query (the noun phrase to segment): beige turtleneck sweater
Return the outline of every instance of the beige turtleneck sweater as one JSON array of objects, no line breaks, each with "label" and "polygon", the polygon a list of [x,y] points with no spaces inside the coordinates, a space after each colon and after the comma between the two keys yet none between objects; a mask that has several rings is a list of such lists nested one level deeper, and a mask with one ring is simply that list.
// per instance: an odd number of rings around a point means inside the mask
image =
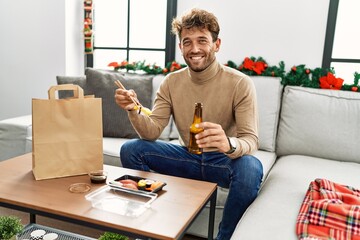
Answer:
[{"label": "beige turtleneck sweater", "polygon": [[[184,146],[188,145],[190,135],[189,128],[193,120],[195,103],[199,102],[203,103],[203,121],[216,123],[221,125],[227,136],[232,137],[237,141],[237,148],[235,152],[229,155],[230,158],[236,158],[245,154],[249,154],[258,148],[258,119],[256,95],[255,89],[252,80],[246,75],[234,69],[222,65],[215,60],[208,68],[201,72],[194,72],[188,67],[177,71],[167,75],[157,92],[157,94],[151,116],[139,115],[136,110],[128,113],[130,121],[140,137],[147,140],[156,140],[167,125],[172,114],[180,136],[180,143]],[[213,148],[211,149],[204,149],[204,151],[217,151]]]}]

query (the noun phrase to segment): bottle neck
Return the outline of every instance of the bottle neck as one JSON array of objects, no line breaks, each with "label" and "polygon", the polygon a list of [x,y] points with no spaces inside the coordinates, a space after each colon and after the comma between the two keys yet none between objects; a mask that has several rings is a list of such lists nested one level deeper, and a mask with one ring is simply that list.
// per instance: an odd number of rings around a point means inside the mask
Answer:
[{"label": "bottle neck", "polygon": [[202,121],[202,105],[201,103],[197,103],[195,106],[195,110],[194,115],[193,123],[201,123]]}]

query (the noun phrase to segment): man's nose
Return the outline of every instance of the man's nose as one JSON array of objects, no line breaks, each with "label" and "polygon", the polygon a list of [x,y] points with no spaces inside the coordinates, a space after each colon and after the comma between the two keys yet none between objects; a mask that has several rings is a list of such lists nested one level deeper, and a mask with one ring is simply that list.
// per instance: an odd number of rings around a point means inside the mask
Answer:
[{"label": "man's nose", "polygon": [[200,46],[198,44],[194,43],[192,46],[192,47],[191,51],[195,53],[199,52],[200,50]]}]

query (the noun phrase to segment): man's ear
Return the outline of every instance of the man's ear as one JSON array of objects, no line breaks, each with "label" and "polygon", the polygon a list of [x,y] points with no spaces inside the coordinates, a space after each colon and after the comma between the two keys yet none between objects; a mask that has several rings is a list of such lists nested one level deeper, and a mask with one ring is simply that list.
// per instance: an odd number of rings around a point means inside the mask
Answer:
[{"label": "man's ear", "polygon": [[182,57],[183,55],[183,51],[181,42],[180,44],[179,42],[178,46],[180,50]]},{"label": "man's ear", "polygon": [[219,37],[215,42],[215,52],[218,52],[220,50],[221,40]]}]

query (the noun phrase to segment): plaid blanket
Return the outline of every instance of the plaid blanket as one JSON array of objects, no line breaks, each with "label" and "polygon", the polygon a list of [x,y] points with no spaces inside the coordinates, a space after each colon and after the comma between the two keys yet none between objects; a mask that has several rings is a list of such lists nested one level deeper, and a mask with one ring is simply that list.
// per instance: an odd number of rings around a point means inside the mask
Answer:
[{"label": "plaid blanket", "polygon": [[324,179],[316,179],[315,181],[311,182],[299,212],[296,225],[296,234],[300,240],[360,240],[360,190],[356,189],[352,187],[343,185]]}]

